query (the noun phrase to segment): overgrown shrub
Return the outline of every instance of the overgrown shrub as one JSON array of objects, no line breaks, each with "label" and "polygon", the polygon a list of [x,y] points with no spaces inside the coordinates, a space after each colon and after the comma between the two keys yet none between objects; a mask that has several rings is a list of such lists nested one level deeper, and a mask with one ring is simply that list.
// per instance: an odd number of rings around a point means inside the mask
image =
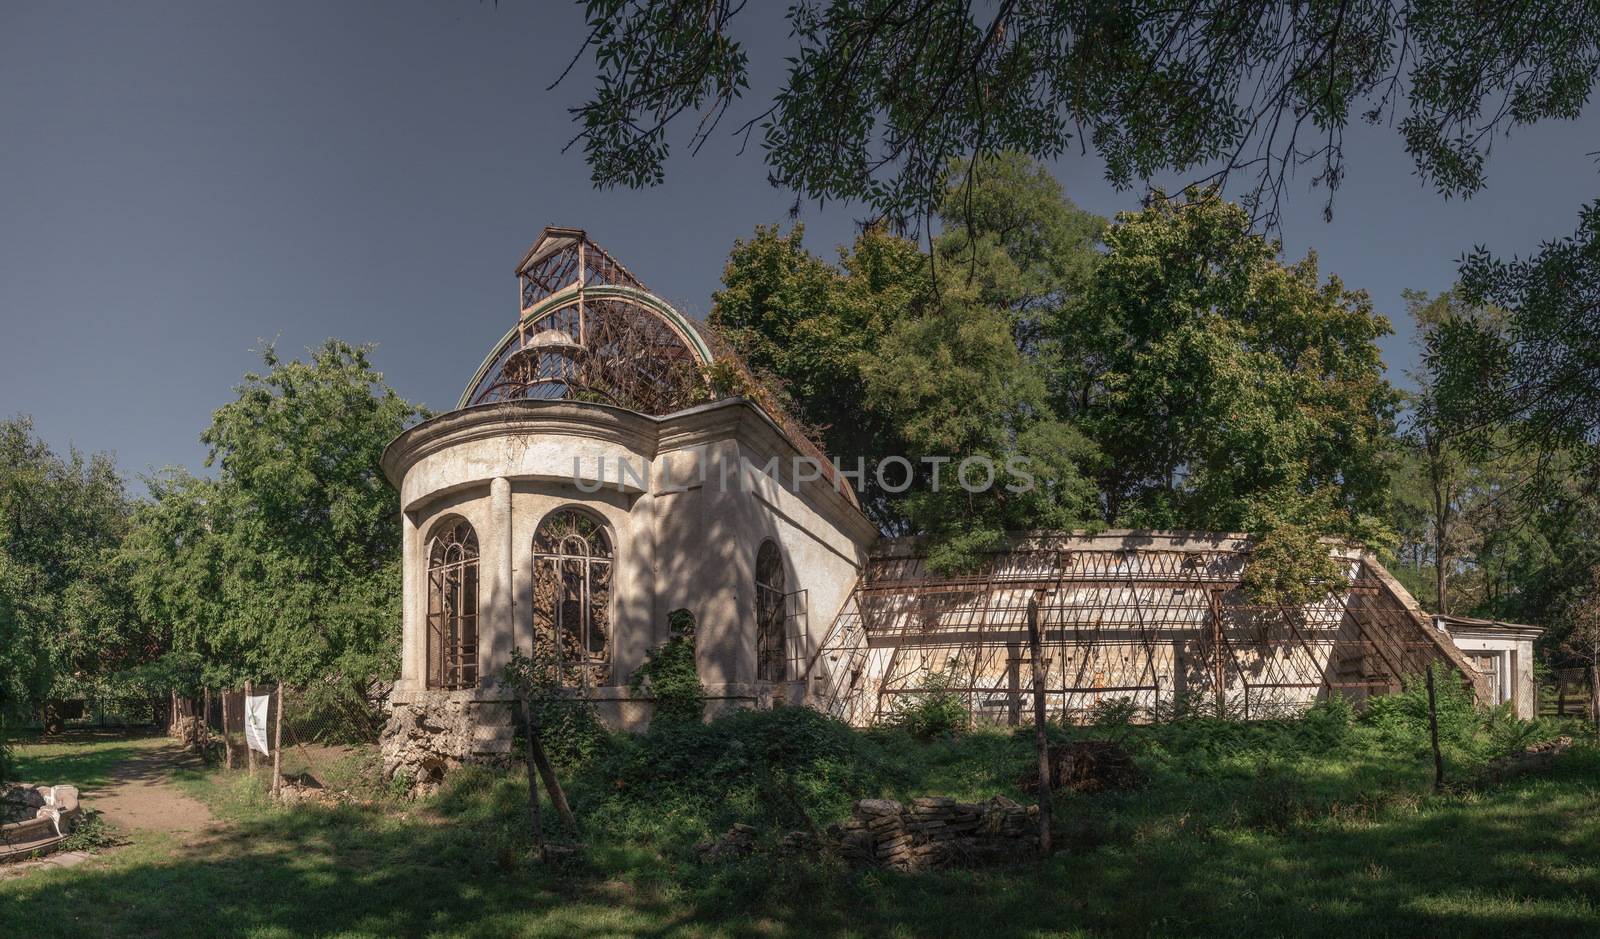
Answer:
[{"label": "overgrown shrub", "polygon": [[1354,710],[1348,699],[1341,695],[1331,695],[1307,709],[1301,716],[1300,721],[1305,734],[1313,744],[1330,750],[1339,747],[1349,739],[1355,715]]},{"label": "overgrown shrub", "polygon": [[[515,648],[503,674],[504,680],[527,705],[534,723],[538,726],[542,745],[552,763],[563,766],[577,766],[600,754],[607,747],[609,736],[599,719],[593,701],[560,685],[556,663],[548,652],[537,651],[531,656]],[[516,722],[518,737],[525,732],[520,713]]]},{"label": "overgrown shrub", "polygon": [[[1371,698],[1362,717],[1363,722],[1375,728],[1390,745],[1403,748],[1426,749],[1430,747],[1428,694],[1424,677],[1419,675],[1405,678],[1401,692]],[[1441,744],[1463,749],[1471,749],[1482,726],[1482,720],[1474,694],[1464,683],[1458,673],[1442,664],[1434,663],[1433,670],[1438,731]]]},{"label": "overgrown shrub", "polygon": [[692,613],[684,608],[669,613],[670,638],[660,646],[646,652],[646,660],[632,675],[629,686],[632,691],[649,693],[654,702],[653,723],[669,724],[701,721],[704,713],[705,692],[697,671],[695,655],[695,621]]},{"label": "overgrown shrub", "polygon": [[738,710],[708,722],[653,723],[647,734],[621,740],[615,752],[592,769],[593,774],[617,807],[642,807],[658,819],[689,814],[714,827],[738,819],[765,822],[775,827],[804,828],[847,814],[852,801],[872,793],[875,763],[862,736],[843,722],[808,707],[781,707],[770,710]]},{"label": "overgrown shrub", "polygon": [[918,739],[925,740],[958,734],[967,730],[971,723],[971,715],[964,695],[954,690],[959,671],[958,664],[953,660],[945,669],[929,673],[916,692],[899,696],[887,718],[887,725],[903,729]]}]

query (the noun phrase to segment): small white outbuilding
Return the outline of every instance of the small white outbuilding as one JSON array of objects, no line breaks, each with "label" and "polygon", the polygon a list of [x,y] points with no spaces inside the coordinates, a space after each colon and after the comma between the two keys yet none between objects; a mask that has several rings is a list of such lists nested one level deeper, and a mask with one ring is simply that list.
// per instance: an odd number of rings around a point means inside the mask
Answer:
[{"label": "small white outbuilding", "polygon": [[1534,643],[1545,630],[1535,626],[1452,615],[1435,615],[1435,626],[1447,634],[1483,678],[1490,699],[1484,703],[1495,705],[1513,701],[1517,716],[1528,719],[1536,716],[1536,686],[1533,673]]}]

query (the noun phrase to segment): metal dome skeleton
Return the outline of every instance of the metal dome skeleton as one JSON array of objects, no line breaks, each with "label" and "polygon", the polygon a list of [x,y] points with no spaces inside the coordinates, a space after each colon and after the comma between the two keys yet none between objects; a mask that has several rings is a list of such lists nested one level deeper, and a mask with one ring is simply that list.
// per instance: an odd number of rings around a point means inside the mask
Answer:
[{"label": "metal dome skeleton", "polygon": [[582,230],[547,227],[517,267],[521,316],[480,367],[458,403],[460,407],[497,401],[527,398],[579,400],[610,404],[657,416],[678,411],[710,398],[703,369],[714,360],[709,346],[686,318],[654,295]]}]

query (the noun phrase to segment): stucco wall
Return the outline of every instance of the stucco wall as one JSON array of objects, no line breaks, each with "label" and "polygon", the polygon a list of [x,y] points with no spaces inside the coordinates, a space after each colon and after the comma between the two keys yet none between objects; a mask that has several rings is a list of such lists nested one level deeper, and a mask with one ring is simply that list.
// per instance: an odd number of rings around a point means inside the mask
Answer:
[{"label": "stucco wall", "polygon": [[[480,673],[488,690],[516,644],[526,647],[532,633],[533,535],[541,519],[563,506],[579,506],[601,519],[613,541],[613,686],[597,693],[617,724],[638,725],[640,712],[623,687],[650,648],[665,640],[669,611],[685,607],[697,616],[700,673],[715,707],[798,697],[798,688],[770,688],[756,682],[754,558],[764,540],[773,539],[784,559],[789,591],[804,590],[806,612],[790,641],[795,677],[821,641],[852,585],[877,532],[851,500],[819,480],[786,486],[759,471],[776,456],[786,472],[796,451],[764,415],[746,401],[731,399],[661,418],[574,402],[520,401],[452,411],[405,433],[386,450],[384,467],[403,495],[405,564],[404,642],[401,693],[416,693],[425,685],[426,545],[438,523],[456,515],[473,524],[480,541]],[[603,486],[591,490],[602,465],[606,468]],[[625,461],[635,471],[619,476],[615,469]]]},{"label": "stucco wall", "polygon": [[1448,630],[1452,639],[1466,656],[1492,654],[1500,656],[1500,687],[1497,698],[1513,701],[1519,717],[1530,719],[1536,715],[1536,686],[1533,671],[1533,638],[1509,634],[1502,634],[1459,627]]}]

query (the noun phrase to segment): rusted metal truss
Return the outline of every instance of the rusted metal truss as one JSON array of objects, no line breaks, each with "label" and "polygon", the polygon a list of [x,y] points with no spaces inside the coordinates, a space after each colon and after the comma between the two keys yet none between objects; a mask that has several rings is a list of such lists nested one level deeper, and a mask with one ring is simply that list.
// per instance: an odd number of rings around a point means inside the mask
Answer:
[{"label": "rusted metal truss", "polygon": [[646,291],[638,279],[578,229],[547,228],[517,268],[521,314],[516,328],[493,353],[463,400],[467,405],[522,398],[581,400],[614,405],[654,415],[667,414],[709,399],[705,368],[711,356],[693,327]]},{"label": "rusted metal truss", "polygon": [[717,331],[690,322],[654,295],[629,271],[579,229],[547,227],[518,265],[520,315],[517,323],[480,367],[460,402],[460,407],[516,399],[573,400],[607,404],[659,416],[728,396],[741,395],[753,400],[803,456],[815,461],[821,475],[855,505],[858,499],[814,439],[814,430],[799,424]]},{"label": "rusted metal truss", "polygon": [[870,560],[808,672],[812,699],[853,724],[871,724],[933,688],[961,694],[978,720],[1016,724],[1026,716],[1034,664],[1028,652],[1029,601],[1037,602],[1043,639],[1047,708],[1052,715],[1079,720],[1109,702],[1122,701],[1147,720],[1187,708],[1250,718],[1292,713],[1334,693],[1358,700],[1400,689],[1402,681],[1441,659],[1474,676],[1448,638],[1434,629],[1375,560],[1360,553],[1341,556],[1348,580],[1321,600],[1297,609],[1256,605],[1240,587],[1250,547],[1241,536],[1196,538],[1147,533],[1139,536],[1059,536],[1033,539],[991,556],[977,572],[958,576],[936,575],[915,550],[894,542]]}]

